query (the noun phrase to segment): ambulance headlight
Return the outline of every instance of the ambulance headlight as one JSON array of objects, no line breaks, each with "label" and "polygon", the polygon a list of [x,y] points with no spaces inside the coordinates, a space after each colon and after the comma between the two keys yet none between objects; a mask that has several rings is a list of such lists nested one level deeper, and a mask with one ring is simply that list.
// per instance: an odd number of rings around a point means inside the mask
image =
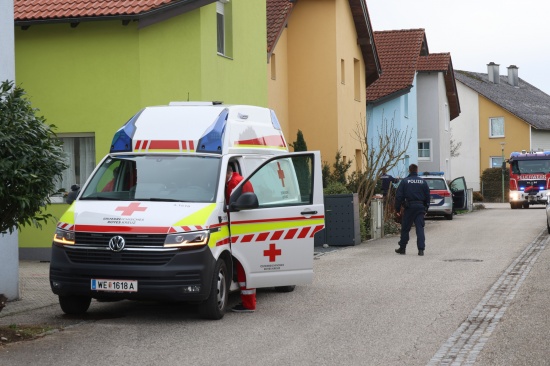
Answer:
[{"label": "ambulance headlight", "polygon": [[53,242],[58,244],[65,245],[74,245],[75,243],[75,233],[74,231],[70,231],[59,228],[57,228],[55,233],[54,235]]},{"label": "ambulance headlight", "polygon": [[164,245],[164,247],[181,248],[190,247],[205,246],[208,242],[210,233],[208,229],[203,231],[197,231],[181,233],[167,235]]}]

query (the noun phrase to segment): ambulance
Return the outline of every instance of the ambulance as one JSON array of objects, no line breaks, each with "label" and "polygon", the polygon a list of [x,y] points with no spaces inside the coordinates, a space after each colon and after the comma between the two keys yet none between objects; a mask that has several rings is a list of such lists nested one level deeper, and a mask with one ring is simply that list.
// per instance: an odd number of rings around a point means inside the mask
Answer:
[{"label": "ambulance", "polygon": [[[147,107],[140,111],[115,133],[109,154],[103,158],[57,225],[53,240],[50,267],[50,284],[65,314],[81,314],[87,311],[93,298],[100,301],[131,300],[180,301],[196,303],[204,319],[221,319],[226,311],[229,291],[238,290],[235,267],[238,260],[245,270],[248,288],[273,288],[280,292],[291,292],[296,285],[312,283],[314,238],[324,226],[324,211],[320,155],[318,151],[290,153],[274,111],[263,107],[200,102],[173,102],[168,105]],[[227,203],[225,196],[226,172],[229,165],[245,178],[233,191]],[[253,192],[242,191],[245,184],[252,185]]]}]

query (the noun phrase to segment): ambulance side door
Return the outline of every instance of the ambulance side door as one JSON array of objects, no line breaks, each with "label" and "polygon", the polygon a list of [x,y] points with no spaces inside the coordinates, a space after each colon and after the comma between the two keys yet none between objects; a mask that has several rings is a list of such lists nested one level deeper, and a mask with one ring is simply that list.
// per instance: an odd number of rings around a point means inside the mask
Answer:
[{"label": "ambulance side door", "polygon": [[[314,235],[324,227],[324,211],[320,151],[280,155],[267,160],[236,188],[231,196],[229,205],[232,255],[243,264],[247,277],[247,287],[253,288],[307,284],[313,281]],[[250,185],[246,189],[247,181],[252,185],[253,193],[248,192]]]}]

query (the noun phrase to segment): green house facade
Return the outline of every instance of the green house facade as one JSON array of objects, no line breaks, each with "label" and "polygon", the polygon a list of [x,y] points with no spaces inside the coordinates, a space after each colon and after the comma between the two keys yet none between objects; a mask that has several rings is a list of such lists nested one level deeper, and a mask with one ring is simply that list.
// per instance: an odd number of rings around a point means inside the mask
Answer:
[{"label": "green house facade", "polygon": [[[100,9],[90,0],[71,1],[72,12],[48,9],[40,1],[15,0],[15,49],[16,83],[26,90],[33,104],[46,119],[57,127],[55,131],[63,140],[70,166],[58,188],[69,191],[72,184],[83,184],[95,166],[109,150],[113,134],[134,114],[145,106],[164,104],[174,101],[222,101],[229,104],[247,104],[267,106],[266,33],[266,1],[233,0],[229,1],[167,0],[158,5],[144,1],[111,1],[110,8]],[[40,229],[28,227],[21,230],[19,237],[20,259],[49,260],[52,237],[55,230],[55,222],[51,222]],[[44,209],[58,218],[68,207],[61,196],[52,198],[52,204]],[[93,6],[97,8],[76,7],[76,3]]]}]

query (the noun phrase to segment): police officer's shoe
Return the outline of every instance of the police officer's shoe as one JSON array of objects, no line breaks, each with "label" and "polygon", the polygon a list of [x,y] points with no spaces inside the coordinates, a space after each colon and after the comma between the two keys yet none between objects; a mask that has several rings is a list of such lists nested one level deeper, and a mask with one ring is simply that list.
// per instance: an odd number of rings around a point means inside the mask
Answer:
[{"label": "police officer's shoe", "polygon": [[395,251],[398,255],[399,254],[405,255],[406,253],[405,249],[401,248],[397,248],[399,249],[395,249]]},{"label": "police officer's shoe", "polygon": [[419,256],[424,256],[424,250],[419,250],[418,253]]}]

